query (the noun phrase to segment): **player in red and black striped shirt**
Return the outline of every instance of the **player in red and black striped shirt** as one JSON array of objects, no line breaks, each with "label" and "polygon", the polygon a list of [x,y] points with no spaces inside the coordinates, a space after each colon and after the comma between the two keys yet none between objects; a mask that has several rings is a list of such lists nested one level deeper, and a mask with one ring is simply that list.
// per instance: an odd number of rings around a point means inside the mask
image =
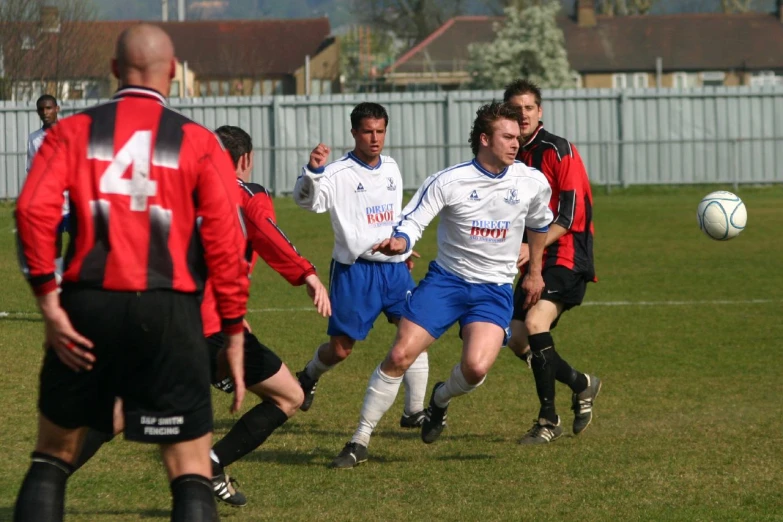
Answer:
[{"label": "player in red and black striped shirt", "polygon": [[[212,483],[216,497],[232,506],[244,506],[247,501],[245,495],[235,489],[234,482],[223,469],[258,447],[279,427],[295,414],[304,399],[304,394],[299,382],[271,349],[262,344],[247,326],[244,333],[244,376],[246,388],[261,398],[262,402],[244,414],[226,435],[214,445],[212,452]],[[239,127],[224,126],[217,129],[216,133],[228,151],[236,169],[237,183],[248,240],[244,241],[246,257],[252,268],[259,257],[294,286],[305,285],[319,313],[326,317],[332,314],[328,291],[321,282],[312,263],[300,255],[277,225],[272,198],[263,186],[248,181],[253,167],[253,149],[251,137]],[[204,335],[209,347],[212,383],[216,388],[229,393],[234,389],[234,379],[224,375],[220,366],[225,339],[220,327],[220,318],[212,285],[208,278],[201,308]],[[76,466],[80,468],[106,442],[114,436],[91,430]],[[123,426],[117,425],[115,431],[120,432]]]},{"label": "player in red and black striped shirt", "polygon": [[[176,67],[173,45],[166,33],[156,26],[139,24],[120,34],[113,69],[122,87],[111,101],[64,120],[51,129],[37,155],[17,203],[16,216],[21,259],[45,321],[47,350],[40,378],[38,443],[16,504],[14,520],[56,521],[63,519],[66,482],[88,427],[108,433],[112,430],[115,397],[123,398],[125,439],[159,443],[171,483],[173,502],[172,520],[216,520],[209,455],[212,427],[209,357],[201,329],[199,297],[208,273],[212,283],[223,330],[228,339],[227,358],[237,386],[233,409],[238,411],[244,393],[243,364],[243,324],[249,283],[236,182],[230,158],[214,134],[167,107],[162,92],[168,92]],[[60,296],[54,276],[55,240],[65,190],[69,191],[73,222]]]},{"label": "player in red and black striped shirt", "polygon": [[[597,377],[576,371],[556,351],[550,330],[555,327],[562,313],[582,303],[588,282],[596,281],[593,257],[592,191],[585,167],[575,146],[564,139],[545,130],[542,123],[541,92],[535,84],[526,80],[518,80],[506,87],[503,100],[518,106],[522,113],[521,142],[518,159],[542,172],[550,183],[552,194],[549,206],[555,218],[547,234],[543,273],[545,289],[537,303],[528,309],[524,308],[525,294],[521,287],[517,286],[509,347],[532,367],[541,406],[537,421],[520,442],[524,444],[548,443],[559,437],[563,431],[555,407],[555,379],[566,384],[572,389],[572,406],[575,416],[573,427],[574,434],[580,434],[591,422],[593,401],[600,391],[601,381]],[[527,245],[523,243],[518,264],[523,272],[529,256]]]}]

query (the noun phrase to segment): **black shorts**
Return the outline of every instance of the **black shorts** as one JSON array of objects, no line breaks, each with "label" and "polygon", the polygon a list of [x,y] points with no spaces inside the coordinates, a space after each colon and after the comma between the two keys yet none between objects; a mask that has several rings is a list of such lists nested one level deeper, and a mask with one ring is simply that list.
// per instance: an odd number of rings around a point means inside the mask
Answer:
[{"label": "black shorts", "polygon": [[74,372],[64,365],[52,350],[47,350],[40,378],[39,410],[42,414],[57,425],[67,429],[88,426],[104,433],[113,433],[113,409],[116,396],[123,399],[126,439],[143,442],[171,443],[195,439],[213,431],[208,352],[203,336],[198,298],[194,295],[164,290],[141,292],[115,292],[65,285],[60,299],[75,329],[94,343],[95,364],[91,371]]},{"label": "black shorts", "polygon": [[[244,331],[244,378],[246,387],[252,386],[268,379],[276,374],[282,367],[282,361],[272,350],[260,342],[254,334]],[[212,385],[221,390],[229,393],[233,392],[233,380],[229,377],[218,379],[217,362],[218,354],[225,344],[225,336],[220,332],[207,338],[210,357],[210,373]]]},{"label": "black shorts", "polygon": [[[582,303],[586,292],[587,282],[583,275],[561,266],[551,266],[543,271],[543,276],[545,287],[540,299],[562,303],[564,312]],[[512,320],[524,321],[527,313],[523,307],[526,295],[521,286],[522,277],[520,277],[514,293],[514,310]],[[554,328],[559,322],[560,314],[552,323],[550,328]]]}]

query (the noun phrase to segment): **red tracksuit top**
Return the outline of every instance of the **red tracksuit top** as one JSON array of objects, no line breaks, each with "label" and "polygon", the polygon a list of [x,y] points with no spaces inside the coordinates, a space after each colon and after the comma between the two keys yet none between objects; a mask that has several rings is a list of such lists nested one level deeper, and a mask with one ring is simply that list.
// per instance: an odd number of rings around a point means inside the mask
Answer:
[{"label": "red tracksuit top", "polygon": [[71,235],[62,282],[121,292],[166,289],[193,294],[200,292],[209,273],[225,333],[241,332],[249,288],[248,264],[244,256],[244,239],[234,170],[230,157],[213,133],[166,106],[165,98],[154,90],[128,86],[118,91],[112,100],[60,121],[50,130],[33,163],[17,203],[16,217],[21,265],[36,295],[47,294],[57,288],[54,276],[55,236],[61,217],[64,190],[68,190],[71,208]]},{"label": "red tracksuit top", "polygon": [[[247,233],[247,240],[242,242],[242,247],[252,270],[259,256],[273,269],[286,279],[291,285],[298,286],[304,284],[306,277],[317,272],[315,267],[299,253],[276,223],[273,201],[267,190],[259,184],[244,182],[237,177],[236,181]],[[201,309],[204,336],[207,337],[220,331],[220,320],[210,279],[208,279]]]},{"label": "red tracksuit top", "polygon": [[595,273],[593,254],[593,243],[594,227],[592,217],[592,205],[593,201],[590,183],[584,164],[575,146],[566,140],[545,130],[540,122],[536,131],[519,150],[518,159],[543,173],[551,186],[552,192],[549,207],[555,217],[554,223],[569,231],[546,249],[543,267],[562,266],[582,275],[588,280],[597,281]]}]

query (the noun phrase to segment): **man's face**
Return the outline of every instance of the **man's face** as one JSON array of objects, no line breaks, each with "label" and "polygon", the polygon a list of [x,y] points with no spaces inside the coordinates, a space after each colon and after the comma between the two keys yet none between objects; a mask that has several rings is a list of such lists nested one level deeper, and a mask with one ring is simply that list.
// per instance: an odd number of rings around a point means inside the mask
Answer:
[{"label": "man's face", "polygon": [[503,118],[498,120],[493,124],[494,130],[491,136],[483,135],[486,139],[486,143],[489,148],[492,155],[502,164],[508,166],[514,163],[519,149],[520,127],[516,121]]},{"label": "man's face", "polygon": [[528,93],[514,96],[509,99],[509,103],[517,106],[521,108],[522,115],[521,136],[523,141],[526,141],[536,130],[542,117],[542,108],[537,103],[534,95]]},{"label": "man's face", "polygon": [[361,121],[358,129],[352,129],[351,131],[355,141],[356,149],[364,156],[368,158],[376,158],[380,155],[384,145],[386,133],[386,123],[384,119],[364,118]]},{"label": "man's face", "polygon": [[47,99],[42,101],[37,104],[37,112],[42,123],[46,126],[54,124],[57,120],[59,108],[52,100]]}]

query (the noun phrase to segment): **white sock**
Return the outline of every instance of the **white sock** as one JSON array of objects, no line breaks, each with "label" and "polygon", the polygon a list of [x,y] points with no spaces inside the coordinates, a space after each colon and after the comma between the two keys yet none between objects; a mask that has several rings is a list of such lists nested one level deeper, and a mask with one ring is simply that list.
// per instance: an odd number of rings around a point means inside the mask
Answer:
[{"label": "white sock", "polygon": [[428,352],[424,351],[419,356],[408,369],[403,376],[403,382],[405,389],[405,406],[404,413],[408,415],[422,411],[424,408],[424,402],[427,389],[428,374],[429,370],[428,356]]},{"label": "white sock", "polygon": [[317,348],[311,361],[306,364],[305,371],[310,378],[314,380],[318,380],[325,373],[333,368],[335,366],[329,366],[320,361],[319,352],[322,348],[326,349],[329,345],[329,343],[324,343]]},{"label": "white sock", "polygon": [[350,442],[356,442],[365,446],[369,445],[370,438],[374,429],[383,416],[393,404],[399,390],[403,377],[391,377],[382,372],[379,365],[370,377],[360,414],[359,425]]},{"label": "white sock", "polygon": [[439,387],[434,396],[434,401],[437,406],[444,408],[447,406],[452,398],[468,394],[484,383],[486,376],[476,385],[472,385],[467,382],[462,372],[461,365],[457,364],[452,370],[451,374],[443,386]]}]

